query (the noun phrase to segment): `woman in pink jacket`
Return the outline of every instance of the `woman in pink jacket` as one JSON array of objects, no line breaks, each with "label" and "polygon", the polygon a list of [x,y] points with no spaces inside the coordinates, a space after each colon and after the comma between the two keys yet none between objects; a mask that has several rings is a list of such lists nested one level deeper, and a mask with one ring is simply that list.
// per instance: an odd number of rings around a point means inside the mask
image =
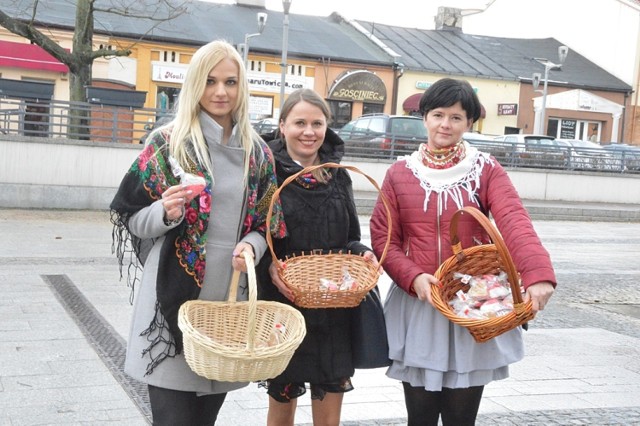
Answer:
[{"label": "woman in pink jacket", "polygon": [[[440,264],[451,255],[449,228],[451,217],[460,207],[473,206],[492,216],[503,237],[521,277],[526,294],[524,299],[531,299],[535,312],[544,309],[555,288],[555,276],[549,256],[534,230],[530,218],[506,172],[493,157],[476,149],[463,140],[462,136],[480,116],[481,105],[470,84],[465,81],[446,78],[436,82],[423,94],[419,106],[428,134],[428,142],[421,145],[417,151],[400,159],[389,168],[381,188],[388,200],[391,211],[392,237],[384,267],[393,282],[385,303],[385,313],[392,363],[386,375],[403,382],[409,425],[437,425],[440,416],[444,425],[462,426],[475,424],[484,386],[492,381],[508,377],[508,365],[523,358],[524,352],[520,327],[482,343],[476,343],[467,329],[452,323],[432,306],[430,285],[437,282],[434,274]],[[383,205],[378,200],[370,222],[372,243],[376,255],[380,256],[384,248],[389,224]],[[458,231],[463,247],[489,242],[485,232],[472,218],[464,216],[459,224]]]}]

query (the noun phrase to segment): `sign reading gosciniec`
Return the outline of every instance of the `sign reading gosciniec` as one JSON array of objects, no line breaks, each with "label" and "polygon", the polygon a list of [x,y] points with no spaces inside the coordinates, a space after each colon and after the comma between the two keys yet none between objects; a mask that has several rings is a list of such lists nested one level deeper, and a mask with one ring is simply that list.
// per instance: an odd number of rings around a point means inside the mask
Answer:
[{"label": "sign reading gosciniec", "polygon": [[382,104],[386,103],[386,88],[383,81],[375,73],[365,70],[351,70],[344,72],[337,77],[329,91],[328,99],[335,100],[358,101],[369,103]]}]

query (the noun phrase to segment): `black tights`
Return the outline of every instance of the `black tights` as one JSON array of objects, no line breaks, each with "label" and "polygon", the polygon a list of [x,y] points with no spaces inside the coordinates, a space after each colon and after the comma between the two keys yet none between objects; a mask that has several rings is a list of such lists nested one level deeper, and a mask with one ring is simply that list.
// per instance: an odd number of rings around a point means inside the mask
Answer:
[{"label": "black tights", "polygon": [[150,385],[148,387],[154,426],[166,425],[169,426],[210,426],[215,425],[218,413],[226,397],[226,393],[197,396],[195,392],[186,392],[157,387]]},{"label": "black tights", "polygon": [[483,386],[456,389],[444,388],[440,391],[427,391],[422,387],[412,387],[408,382],[403,382],[405,400],[408,416],[407,426],[438,426],[438,420],[441,415],[443,426],[474,426],[483,391]]}]

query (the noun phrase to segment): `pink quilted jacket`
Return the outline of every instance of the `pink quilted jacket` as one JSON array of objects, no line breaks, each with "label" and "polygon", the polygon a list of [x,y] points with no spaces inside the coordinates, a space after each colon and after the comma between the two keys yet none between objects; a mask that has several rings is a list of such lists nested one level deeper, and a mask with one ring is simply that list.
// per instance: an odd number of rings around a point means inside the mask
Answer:
[{"label": "pink quilted jacket", "polygon": [[[415,295],[409,288],[415,277],[423,272],[434,274],[440,264],[452,255],[449,232],[451,216],[458,208],[450,197],[446,199],[441,215],[438,214],[438,197],[435,191],[431,193],[426,213],[424,209],[425,191],[403,159],[393,164],[388,170],[381,189],[387,198],[391,212],[392,234],[387,256],[382,267],[395,283],[409,293]],[[508,176],[500,164],[494,161],[494,165],[486,163],[481,171],[479,188],[476,194],[484,211],[490,212],[511,254],[525,289],[530,285],[542,281],[557,283],[550,257],[533,228],[530,218]],[[386,212],[379,197],[370,221],[372,247],[379,258],[385,246],[388,228]],[[488,242],[488,236],[472,217],[466,216],[459,221],[458,230],[463,248]],[[467,192],[463,191],[463,205],[478,206],[468,199]]]}]

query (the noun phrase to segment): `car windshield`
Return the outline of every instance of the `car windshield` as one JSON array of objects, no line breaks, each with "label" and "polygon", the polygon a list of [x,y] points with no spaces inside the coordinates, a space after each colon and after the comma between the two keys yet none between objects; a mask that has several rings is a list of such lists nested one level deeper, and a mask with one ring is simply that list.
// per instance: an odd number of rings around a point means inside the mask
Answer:
[{"label": "car windshield", "polygon": [[538,137],[532,137],[528,136],[524,138],[527,143],[534,143],[544,145],[554,145],[554,139],[552,138]]},{"label": "car windshield", "polygon": [[426,130],[423,124],[422,120],[418,119],[400,118],[395,118],[391,120],[391,133],[395,135],[409,136],[419,138],[427,138]]}]

